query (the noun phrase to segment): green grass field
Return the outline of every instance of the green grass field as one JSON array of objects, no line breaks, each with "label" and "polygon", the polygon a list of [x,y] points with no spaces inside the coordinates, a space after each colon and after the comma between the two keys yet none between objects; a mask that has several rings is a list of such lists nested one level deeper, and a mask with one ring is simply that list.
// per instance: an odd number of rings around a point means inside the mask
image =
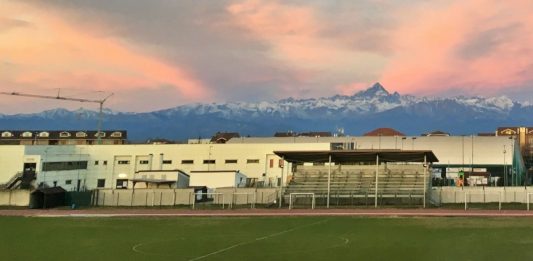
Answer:
[{"label": "green grass field", "polygon": [[372,218],[350,217],[318,217],[182,218],[68,218],[0,217],[0,260],[236,260],[447,260],[533,260],[533,219],[521,218]]}]

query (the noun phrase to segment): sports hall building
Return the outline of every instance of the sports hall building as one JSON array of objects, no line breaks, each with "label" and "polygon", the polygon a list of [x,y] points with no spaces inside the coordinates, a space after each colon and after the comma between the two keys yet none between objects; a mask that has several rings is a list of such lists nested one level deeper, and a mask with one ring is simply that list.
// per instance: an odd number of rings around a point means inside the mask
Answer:
[{"label": "sports hall building", "polygon": [[68,145],[0,145],[0,183],[3,188],[14,188],[22,183],[23,177],[35,187],[39,185],[60,186],[68,191],[102,188],[115,188],[129,189],[145,180],[144,184],[176,180],[181,176],[197,173],[212,174],[211,178],[216,179],[218,173],[233,172],[239,177],[234,186],[253,187],[276,187],[289,185],[307,172],[322,173],[334,166],[333,172],[343,174],[372,172],[377,161],[346,157],[338,162],[315,158],[295,160],[295,153],[289,156],[286,152],[336,152],[340,151],[357,152],[386,152],[390,155],[411,152],[423,152],[427,156],[429,152],[433,157],[424,164],[420,158],[411,161],[408,157],[379,162],[379,168],[407,173],[422,173],[427,169],[427,184],[431,186],[457,186],[457,178],[464,177],[467,186],[517,186],[526,183],[530,184],[516,140],[510,137],[499,136],[388,136],[294,137],[238,137],[229,139],[226,143],[168,144]]}]

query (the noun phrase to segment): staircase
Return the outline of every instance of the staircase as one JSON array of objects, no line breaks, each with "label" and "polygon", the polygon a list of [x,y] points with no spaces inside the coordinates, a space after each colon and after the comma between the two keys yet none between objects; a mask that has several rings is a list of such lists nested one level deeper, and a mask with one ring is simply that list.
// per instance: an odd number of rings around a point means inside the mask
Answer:
[{"label": "staircase", "polygon": [[17,173],[8,180],[9,181],[3,184],[0,184],[0,190],[13,189],[18,189],[16,188],[25,189],[30,189],[31,187],[31,183],[36,179],[36,175],[34,171],[27,171],[23,172],[19,172]]}]

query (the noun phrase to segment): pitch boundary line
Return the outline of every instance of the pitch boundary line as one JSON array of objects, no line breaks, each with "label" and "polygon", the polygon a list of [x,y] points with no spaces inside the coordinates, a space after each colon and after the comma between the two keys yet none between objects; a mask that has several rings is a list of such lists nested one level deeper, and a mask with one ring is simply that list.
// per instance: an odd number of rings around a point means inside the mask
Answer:
[{"label": "pitch boundary line", "polygon": [[457,212],[373,212],[293,212],[280,212],[278,213],[275,212],[271,213],[120,213],[86,214],[48,214],[28,215],[26,216],[45,217],[56,217],[101,218],[124,217],[262,217],[285,216],[313,216],[317,217],[324,216],[351,216],[374,217],[386,217],[390,216],[403,217],[533,217],[533,213],[484,213],[476,212],[472,213],[464,212],[465,213]]},{"label": "pitch boundary line", "polygon": [[205,255],[190,259],[187,261],[194,261],[203,259],[207,257],[222,253],[230,250],[237,247],[254,243],[260,241],[264,240],[281,235],[294,231],[298,229],[315,225],[326,222],[328,220],[324,220],[316,222],[313,223],[295,227],[293,228],[278,232],[268,235],[261,237],[256,238],[252,240],[248,241],[241,242],[225,248],[209,253]]}]

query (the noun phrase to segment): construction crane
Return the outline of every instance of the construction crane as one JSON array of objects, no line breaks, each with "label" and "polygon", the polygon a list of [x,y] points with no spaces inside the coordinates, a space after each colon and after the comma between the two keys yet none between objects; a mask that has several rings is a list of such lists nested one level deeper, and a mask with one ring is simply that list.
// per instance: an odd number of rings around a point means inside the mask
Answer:
[{"label": "construction crane", "polygon": [[59,90],[57,96],[42,95],[22,93],[16,92],[0,92],[0,94],[16,96],[30,97],[35,98],[52,99],[57,100],[72,101],[92,103],[99,103],[99,114],[97,128],[97,144],[101,144],[102,129],[103,119],[103,105],[107,100],[109,98],[114,94],[112,93],[100,100],[87,99],[77,98],[72,98],[60,96]]}]

